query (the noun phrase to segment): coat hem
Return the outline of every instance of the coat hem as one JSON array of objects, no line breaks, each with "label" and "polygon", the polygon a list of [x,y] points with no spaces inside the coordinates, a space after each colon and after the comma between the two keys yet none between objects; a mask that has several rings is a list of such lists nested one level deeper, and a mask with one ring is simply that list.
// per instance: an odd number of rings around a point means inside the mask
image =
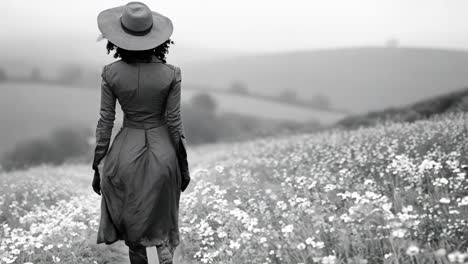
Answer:
[{"label": "coat hem", "polygon": [[115,243],[123,239],[117,239],[113,241],[108,241],[98,240],[97,239],[96,244],[103,244],[110,245]]},{"label": "coat hem", "polygon": [[167,247],[171,254],[174,254],[175,249],[179,246],[180,242],[175,242],[171,243],[169,239],[164,240],[162,239],[146,239],[144,238],[139,240],[135,241],[124,240],[126,245],[129,247],[136,247],[140,246],[149,247],[156,247],[158,248],[163,247]]}]

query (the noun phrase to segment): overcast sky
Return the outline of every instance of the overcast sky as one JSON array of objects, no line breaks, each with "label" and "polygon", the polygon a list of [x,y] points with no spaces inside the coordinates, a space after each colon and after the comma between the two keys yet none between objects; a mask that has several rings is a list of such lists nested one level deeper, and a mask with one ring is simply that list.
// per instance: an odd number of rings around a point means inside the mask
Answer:
[{"label": "overcast sky", "polygon": [[[275,51],[365,45],[380,45],[390,38],[398,38],[402,45],[439,47],[465,49],[468,45],[468,1],[464,0],[326,0],[319,1],[307,0],[276,1],[272,0],[237,0],[233,1],[209,0],[160,0],[144,2],[153,9],[170,17],[175,25],[174,39],[187,46],[246,51]],[[13,37],[26,38],[40,34],[60,34],[65,31],[93,36],[97,35],[96,17],[100,10],[127,3],[127,1],[97,0],[2,0],[1,38]]]},{"label": "overcast sky", "polygon": [[[453,49],[468,49],[468,0],[290,0],[286,1],[266,0],[237,0],[233,1],[213,0],[159,0],[145,2],[150,8],[172,18],[175,27],[172,39],[176,41],[176,46],[171,48],[170,58],[172,62],[182,63],[245,53],[276,52],[376,45],[382,46],[391,38],[398,39],[401,46],[411,46]],[[96,18],[99,12],[105,9],[126,4],[128,1],[106,0],[2,0],[2,17],[0,21],[0,40],[2,44],[0,55],[8,61],[18,57],[33,61],[45,61],[59,65],[57,62],[67,60],[101,65],[114,59],[104,53],[105,41],[96,44],[96,39],[99,33],[96,23]]]}]

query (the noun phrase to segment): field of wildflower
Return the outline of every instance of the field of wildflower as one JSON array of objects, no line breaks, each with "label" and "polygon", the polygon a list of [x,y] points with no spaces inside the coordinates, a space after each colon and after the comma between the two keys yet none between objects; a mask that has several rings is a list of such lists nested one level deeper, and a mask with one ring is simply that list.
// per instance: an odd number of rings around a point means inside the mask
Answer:
[{"label": "field of wildflower", "polygon": [[[466,263],[468,259],[468,114],[452,114],[410,124],[394,123],[381,124],[375,127],[351,131],[329,131],[317,134],[265,138],[242,143],[218,144],[189,149],[192,180],[188,190],[182,194],[180,209],[181,244],[177,251],[175,263],[319,263],[323,264],[344,263]],[[23,171],[0,174],[0,263],[128,263],[122,244],[109,247],[95,245],[93,238],[99,218],[100,198],[91,191],[90,184],[92,175],[87,165],[66,165],[58,167],[39,167]]]}]

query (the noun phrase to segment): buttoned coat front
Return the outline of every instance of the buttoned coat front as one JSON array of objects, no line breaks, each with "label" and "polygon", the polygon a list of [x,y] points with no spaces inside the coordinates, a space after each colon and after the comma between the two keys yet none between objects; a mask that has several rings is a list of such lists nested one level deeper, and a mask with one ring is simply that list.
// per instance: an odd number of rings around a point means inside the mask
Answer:
[{"label": "buttoned coat front", "polygon": [[[101,215],[97,239],[97,243],[110,244],[123,239],[127,245],[160,246],[167,246],[172,253],[179,243],[178,215],[180,194],[189,185],[190,177],[187,159],[185,134],[180,111],[181,99],[181,70],[154,57],[148,61],[139,60],[132,62],[119,60],[104,67],[102,73],[100,115],[96,130],[96,145],[93,164],[94,169],[98,168],[99,163],[104,159],[101,175]],[[109,148],[115,117],[115,108],[117,99],[124,114],[123,124]]]}]

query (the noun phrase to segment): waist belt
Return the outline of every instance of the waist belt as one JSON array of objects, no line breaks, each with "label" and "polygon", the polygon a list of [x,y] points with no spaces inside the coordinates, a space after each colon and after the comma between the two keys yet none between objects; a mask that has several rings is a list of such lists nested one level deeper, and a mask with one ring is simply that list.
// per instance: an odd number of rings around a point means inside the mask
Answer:
[{"label": "waist belt", "polygon": [[159,120],[155,121],[132,121],[128,119],[124,118],[123,121],[123,127],[126,127],[140,129],[150,129],[158,127],[167,123],[168,122],[164,119]]}]

